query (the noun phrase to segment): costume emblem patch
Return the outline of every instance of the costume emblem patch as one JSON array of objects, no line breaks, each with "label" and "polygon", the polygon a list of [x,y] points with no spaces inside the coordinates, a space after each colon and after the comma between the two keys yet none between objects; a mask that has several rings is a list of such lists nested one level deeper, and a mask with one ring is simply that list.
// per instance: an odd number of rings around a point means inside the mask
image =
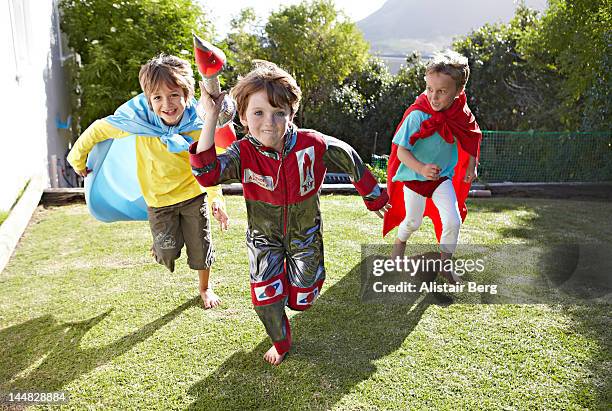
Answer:
[{"label": "costume emblem patch", "polygon": [[319,294],[319,290],[320,289],[316,288],[310,292],[302,293],[304,292],[298,292],[297,295],[297,303],[301,305],[309,305],[313,303],[315,301]]},{"label": "costume emblem patch", "polygon": [[275,297],[283,293],[283,285],[281,279],[278,279],[270,284],[258,287],[254,287],[254,293],[258,301],[264,301]]},{"label": "costume emblem patch", "polygon": [[243,183],[253,183],[265,189],[270,191],[274,191],[274,187],[273,178],[270,176],[263,176],[258,174],[254,172],[250,169],[246,168],[244,170]]},{"label": "costume emblem patch", "polygon": [[315,188],[314,168],[315,158],[314,146],[311,146],[296,152],[298,166],[300,178],[300,195],[304,196]]}]

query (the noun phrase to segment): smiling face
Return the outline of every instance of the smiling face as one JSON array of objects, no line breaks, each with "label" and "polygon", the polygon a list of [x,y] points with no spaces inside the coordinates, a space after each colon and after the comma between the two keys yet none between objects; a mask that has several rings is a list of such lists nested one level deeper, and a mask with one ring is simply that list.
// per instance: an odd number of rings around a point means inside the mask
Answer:
[{"label": "smiling face", "polygon": [[250,95],[248,99],[247,109],[240,117],[241,124],[248,128],[250,134],[265,146],[273,149],[278,152],[282,151],[284,142],[283,138],[288,129],[290,123],[292,119],[291,110],[289,106],[281,107],[275,107],[270,104],[266,91],[262,89]]},{"label": "smiling face", "polygon": [[153,110],[162,120],[167,125],[177,125],[180,121],[187,105],[187,99],[182,88],[177,85],[170,86],[163,83],[148,97]]},{"label": "smiling face", "polygon": [[426,82],[426,91],[427,97],[434,111],[442,111],[447,109],[452,105],[454,101],[460,94],[463,89],[458,89],[455,80],[450,75],[438,72],[431,72],[426,74],[425,78]]}]

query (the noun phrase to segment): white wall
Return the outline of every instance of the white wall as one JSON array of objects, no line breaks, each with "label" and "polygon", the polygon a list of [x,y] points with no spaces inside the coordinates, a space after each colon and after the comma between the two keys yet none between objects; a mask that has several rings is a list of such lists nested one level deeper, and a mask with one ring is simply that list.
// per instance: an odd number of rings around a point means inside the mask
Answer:
[{"label": "white wall", "polygon": [[44,186],[51,186],[49,175],[50,157],[54,154],[63,159],[69,138],[64,131],[56,128],[55,119],[58,115],[61,120],[65,120],[69,109],[63,72],[61,65],[54,1],[30,0],[0,0],[0,54],[4,61],[0,62],[0,119],[2,126],[0,137],[0,210],[7,210],[13,203],[26,182],[33,176],[38,175],[42,177]]}]

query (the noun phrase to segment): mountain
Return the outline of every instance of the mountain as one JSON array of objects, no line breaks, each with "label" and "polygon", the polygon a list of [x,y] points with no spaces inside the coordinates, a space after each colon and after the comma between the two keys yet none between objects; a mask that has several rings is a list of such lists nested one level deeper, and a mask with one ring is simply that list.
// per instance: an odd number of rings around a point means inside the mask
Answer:
[{"label": "mountain", "polygon": [[[391,55],[404,56],[415,50],[426,56],[434,51],[451,45],[453,37],[464,35],[486,23],[507,22],[513,17],[517,1],[508,0],[388,0],[380,9],[357,23],[364,34],[365,39],[369,41],[373,52],[382,55]],[[525,4],[529,7],[542,11],[546,8],[546,0],[526,0]]]}]

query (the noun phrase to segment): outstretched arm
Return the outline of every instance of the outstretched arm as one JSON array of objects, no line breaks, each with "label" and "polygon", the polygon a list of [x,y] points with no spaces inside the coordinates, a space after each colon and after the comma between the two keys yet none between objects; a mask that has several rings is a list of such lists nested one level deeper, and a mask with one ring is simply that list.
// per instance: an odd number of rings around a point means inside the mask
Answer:
[{"label": "outstretched arm", "polygon": [[374,211],[379,217],[383,218],[383,213],[387,211],[390,207],[386,190],[380,188],[377,181],[369,170],[365,166],[362,160],[354,149],[346,143],[333,137],[325,136],[327,148],[323,158],[327,166],[333,166],[349,175],[353,184],[363,199],[366,206],[370,211]]},{"label": "outstretched arm", "polygon": [[196,179],[200,185],[207,187],[213,186],[221,183],[240,180],[240,155],[238,142],[234,142],[226,151],[218,156],[214,144],[214,135],[224,93],[221,93],[217,99],[212,99],[201,83],[202,93],[202,99],[206,112],[206,116],[200,138],[197,143],[193,143],[189,149],[192,171]]},{"label": "outstretched arm", "polygon": [[468,183],[472,183],[475,178],[476,180],[477,174],[477,162],[475,157],[471,155],[470,154],[468,164],[465,177],[464,178],[464,182]]},{"label": "outstretched arm", "polygon": [[201,100],[205,110],[206,116],[199,140],[197,145],[196,154],[203,152],[214,146],[214,135],[216,130],[216,126],[223,100],[226,94],[225,92],[222,93],[215,99],[209,94],[204,86],[203,82],[200,82],[201,96]]},{"label": "outstretched arm", "polygon": [[99,143],[110,138],[122,138],[131,134],[121,130],[113,126],[106,121],[102,119],[94,122],[85,130],[77,140],[68,155],[67,160],[77,174],[86,177],[92,170],[86,168],[86,163],[88,155],[94,146]]}]

